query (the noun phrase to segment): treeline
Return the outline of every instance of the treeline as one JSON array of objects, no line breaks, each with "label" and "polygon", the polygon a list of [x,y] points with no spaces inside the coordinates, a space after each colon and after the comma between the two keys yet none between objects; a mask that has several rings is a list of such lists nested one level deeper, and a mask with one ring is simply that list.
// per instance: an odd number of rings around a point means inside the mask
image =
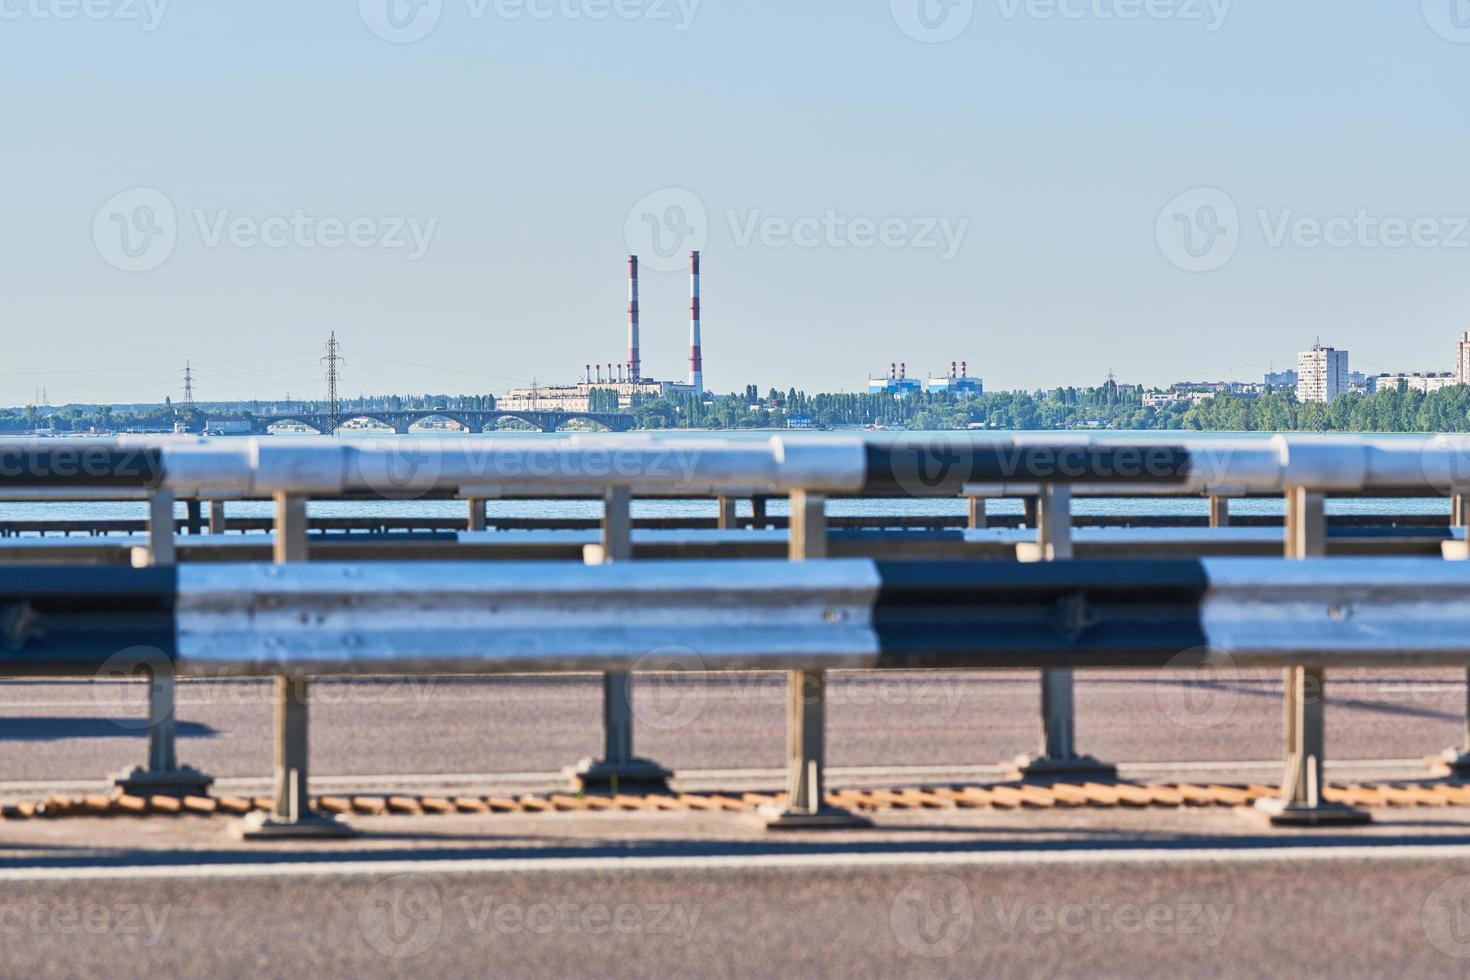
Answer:
[{"label": "treeline", "polygon": [[[1274,391],[1252,399],[1223,394],[1192,405],[1184,401],[1146,407],[1139,389],[1111,384],[1093,388],[1067,388],[1030,392],[993,392],[967,399],[917,392],[901,400],[885,394],[809,394],[796,390],[759,392],[755,386],[707,401],[687,394],[637,398],[631,409],[638,429],[784,429],[788,423],[826,428],[880,427],[896,429],[933,430],[980,428],[1003,430],[1087,429],[1270,432],[1470,432],[1470,386],[1453,386],[1428,394],[1407,390],[1386,390],[1373,395],[1348,394],[1328,405],[1298,403],[1293,389]],[[286,406],[255,402],[200,405],[137,406],[115,412],[112,406],[0,409],[0,432],[80,432],[170,428],[181,420],[190,431],[201,431],[205,413],[260,415]],[[496,400],[491,395],[362,397],[342,400],[340,412],[433,408],[494,409]],[[592,411],[617,411],[617,395],[611,390],[594,391]],[[325,411],[324,402],[295,402],[296,411]]]},{"label": "treeline", "polygon": [[773,389],[761,397],[753,387],[709,402],[686,395],[639,399],[631,408],[640,429],[696,428],[707,429],[783,428],[792,420],[825,428],[878,426],[897,429],[938,430],[979,427],[1003,430],[1083,429],[1272,432],[1470,432],[1470,386],[1454,386],[1426,395],[1422,392],[1389,390],[1370,396],[1358,393],[1342,396],[1329,405],[1298,403],[1292,389],[1275,391],[1250,399],[1227,394],[1212,397],[1195,406],[1183,401],[1146,407],[1139,389],[1111,384],[1093,388],[1061,388],[1048,391],[988,393],[968,399],[919,392],[902,399],[882,394],[809,394],[792,389],[783,394]]},{"label": "treeline", "polygon": [[[305,414],[327,412],[326,401],[295,400],[271,403],[262,401],[176,404],[166,399],[162,405],[132,406],[121,410],[108,405],[71,405],[53,408],[28,405],[22,408],[0,408],[0,432],[40,432],[73,433],[124,431],[130,429],[172,429],[180,420],[191,433],[203,431],[206,415],[251,417],[295,412]],[[497,402],[493,395],[425,395],[401,395],[360,396],[339,400],[339,414],[345,417],[357,412],[418,410],[427,408],[494,411]]]},{"label": "treeline", "polygon": [[0,409],[0,432],[40,432],[71,433],[106,432],[130,429],[170,429],[181,419],[193,431],[203,428],[204,414],[194,407],[182,408],[162,406],[116,411],[110,406],[70,406],[54,409],[39,409],[33,405],[19,409]]}]

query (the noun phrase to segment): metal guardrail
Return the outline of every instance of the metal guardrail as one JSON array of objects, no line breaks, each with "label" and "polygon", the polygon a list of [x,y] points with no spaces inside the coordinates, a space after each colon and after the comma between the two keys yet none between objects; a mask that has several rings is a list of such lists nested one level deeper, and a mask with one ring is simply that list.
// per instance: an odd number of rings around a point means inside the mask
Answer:
[{"label": "metal guardrail", "polygon": [[93,676],[115,661],[118,649],[153,650],[176,676],[549,673],[652,669],[667,671],[1105,667],[1191,669],[1206,665],[1242,667],[1437,667],[1470,665],[1470,563],[1425,559],[1324,559],[1308,565],[1269,559],[1223,559],[1188,561],[1077,561],[1011,565],[999,562],[877,562],[869,560],[609,563],[315,563],[295,565],[196,565],[150,569],[0,568],[0,597],[6,625],[0,663],[8,675]]},{"label": "metal guardrail", "polygon": [[[451,533],[467,529],[465,517],[381,514],[370,516],[313,516],[308,519],[308,531],[325,535]],[[141,518],[23,518],[0,520],[0,539],[22,537],[98,537],[147,533],[149,522]],[[828,516],[831,530],[939,531],[968,529],[971,518],[961,514],[879,514]],[[1338,514],[1327,517],[1329,530],[1394,528],[1419,531],[1442,531],[1452,526],[1448,514],[1390,512],[1381,514]],[[1078,527],[1145,529],[1197,529],[1211,526],[1208,515],[1148,514],[1076,515]],[[597,517],[496,517],[486,519],[486,529],[500,531],[597,531],[603,522]],[[691,516],[635,517],[633,530],[721,530],[720,518]],[[273,517],[236,516],[220,522],[212,533],[269,533],[274,527]],[[773,515],[760,519],[742,515],[734,517],[732,529],[785,529],[790,524],[784,515]],[[1282,529],[1285,518],[1271,515],[1233,515],[1231,526]],[[1020,529],[1027,525],[1024,514],[988,514],[986,527]],[[206,533],[208,522],[175,518],[175,533],[185,535]]]},{"label": "metal guardrail", "polygon": [[1420,489],[1443,493],[1470,490],[1470,441],[1447,437],[1383,440],[1280,436],[1267,440],[1207,440],[1125,443],[1065,436],[970,437],[941,435],[876,443],[858,436],[804,437],[773,436],[768,440],[575,436],[552,440],[455,438],[361,443],[280,438],[183,440],[0,443],[0,482],[20,493],[52,488],[105,490],[162,488],[183,495],[217,498],[394,493],[408,495],[447,490],[480,497],[533,493],[543,497],[598,495],[615,486],[640,496],[785,494],[797,489],[814,493],[907,496],[1034,496],[1043,485],[1070,484],[1076,493],[1275,493],[1299,485],[1326,492]]},{"label": "metal guardrail", "polygon": [[[822,790],[825,671],[835,665],[868,665],[907,641],[909,666],[998,666],[1029,650],[1042,673],[1042,742],[1039,754],[1017,761],[1022,775],[1099,775],[1112,768],[1075,751],[1071,667],[1189,654],[1229,635],[1247,662],[1286,664],[1287,768],[1274,819],[1291,823],[1353,822],[1364,815],[1321,800],[1323,669],[1356,652],[1363,664],[1377,654],[1350,642],[1386,628],[1423,637],[1422,662],[1463,663],[1453,620],[1435,619],[1436,607],[1456,605],[1463,584],[1449,572],[1443,603],[1375,605],[1385,583],[1328,582],[1320,596],[1275,617],[1231,615],[1217,575],[1214,605],[1198,605],[1211,580],[1146,581],[1142,562],[1113,563],[1089,586],[1067,577],[1088,573],[1089,565],[1073,561],[1072,493],[1209,494],[1212,528],[1229,524],[1228,496],[1279,492],[1286,498],[1285,556],[1319,560],[1326,552],[1326,493],[1451,493],[1457,528],[1466,526],[1470,442],[1443,438],[1381,442],[1281,437],[1268,441],[1203,440],[1129,445],[1068,437],[938,438],[874,444],[850,437],[788,439],[779,435],[763,442],[674,439],[454,440],[383,444],[280,440],[185,440],[162,444],[0,446],[0,491],[59,496],[132,487],[150,497],[149,564],[174,565],[173,502],[176,496],[213,500],[268,496],[275,500],[274,571],[284,583],[318,581],[293,565],[308,560],[305,500],[339,495],[416,496],[450,493],[470,498],[469,527],[484,526],[483,500],[503,496],[602,496],[602,545],[589,549],[588,564],[614,563],[613,570],[556,567],[581,587],[644,572],[632,565],[630,499],[635,496],[719,496],[721,527],[732,526],[734,497],[790,497],[789,559],[806,563],[829,557],[825,495],[970,496],[972,529],[987,524],[983,497],[1012,494],[1033,498],[1026,520],[1037,528],[1035,545],[1021,559],[1054,563],[1060,571],[1020,572],[1010,561],[974,575],[998,574],[1013,583],[1060,574],[1061,593],[1016,593],[981,615],[953,595],[954,564],[938,571],[894,566],[886,604],[881,564],[866,628],[855,624],[863,605],[823,604],[838,619],[813,628],[830,636],[843,624],[850,639],[878,645],[804,661],[772,634],[756,663],[790,665],[788,805],[770,826],[852,825],[852,815],[827,810]],[[274,810],[253,833],[336,834],[343,828],[310,812],[306,799],[306,675],[292,665],[332,671],[362,655],[361,669],[422,669],[422,661],[401,652],[418,648],[425,626],[345,637],[307,650],[301,611],[275,636],[277,654],[252,660],[255,670],[277,673],[277,789]],[[629,673],[605,671],[604,756],[578,768],[584,784],[664,781],[669,773],[633,753]],[[148,779],[186,783],[206,777],[177,766],[171,730],[174,666],[153,671]],[[932,622],[977,615],[973,627],[993,643],[987,657],[939,645]],[[596,634],[563,637],[567,664],[630,666]],[[1257,604],[1302,592],[1287,583],[1316,580],[1320,561],[1308,573],[1272,560],[1262,575],[1285,575],[1251,600]],[[1285,628],[1329,602],[1311,645]],[[444,629],[485,611],[469,599],[434,619]],[[825,562],[831,569],[803,567],[792,582],[814,582],[856,566]],[[11,604],[6,628],[27,642],[25,604]],[[174,599],[204,594],[177,584],[198,581],[188,565],[174,573]],[[74,650],[102,633],[78,614]],[[1075,647],[1083,637],[1112,637],[1112,654]],[[502,624],[483,620],[460,636],[467,641]],[[379,595],[422,586],[415,572]],[[1410,576],[1430,575],[1430,562],[1401,567]],[[533,627],[519,638],[525,644],[555,632]],[[318,610],[324,618],[345,617],[348,604]],[[785,601],[818,596],[795,584]],[[174,663],[187,670],[191,659],[176,646]],[[250,634],[237,631],[228,642],[249,644]],[[670,635],[689,636],[675,621]]]}]

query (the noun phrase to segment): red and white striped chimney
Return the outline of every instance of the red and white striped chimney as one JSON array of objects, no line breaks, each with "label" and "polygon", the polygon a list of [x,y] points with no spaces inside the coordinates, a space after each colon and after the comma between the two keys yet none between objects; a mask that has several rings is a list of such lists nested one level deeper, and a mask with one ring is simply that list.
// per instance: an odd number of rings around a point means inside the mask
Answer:
[{"label": "red and white striped chimney", "polygon": [[700,251],[691,251],[690,256],[691,282],[691,308],[690,363],[689,382],[696,395],[702,395],[704,391],[702,364],[701,333],[700,264]]},{"label": "red and white striped chimney", "polygon": [[639,289],[638,256],[630,255],[628,260],[629,278],[628,337],[628,356],[627,367],[630,380],[635,383],[641,379],[640,338]]}]

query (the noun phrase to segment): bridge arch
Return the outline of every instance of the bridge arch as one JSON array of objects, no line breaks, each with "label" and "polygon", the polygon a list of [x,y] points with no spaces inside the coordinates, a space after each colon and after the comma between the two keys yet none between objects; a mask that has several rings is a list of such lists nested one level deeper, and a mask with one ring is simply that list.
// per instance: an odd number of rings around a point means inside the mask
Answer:
[{"label": "bridge arch", "polygon": [[558,420],[555,431],[564,431],[574,423],[589,423],[595,426],[602,432],[617,432],[616,428],[607,421],[595,415],[586,414],[582,415],[574,414]]},{"label": "bridge arch", "polygon": [[496,423],[506,420],[514,420],[525,424],[542,433],[549,431],[543,420],[539,419],[537,413],[505,412],[496,412]]},{"label": "bridge arch", "polygon": [[399,427],[390,416],[369,412],[348,414],[339,417],[337,428],[340,429],[348,423],[361,420],[372,421],[384,426],[395,432],[399,432]]},{"label": "bridge arch", "polygon": [[276,416],[261,419],[259,424],[262,431],[268,431],[273,426],[286,423],[295,423],[310,429],[320,434],[328,434],[325,427],[309,414],[298,415]]},{"label": "bridge arch", "polygon": [[405,431],[416,425],[434,419],[440,419],[453,422],[464,427],[469,433],[478,433],[483,431],[483,425],[477,425],[464,414],[451,410],[416,410],[402,413]]}]

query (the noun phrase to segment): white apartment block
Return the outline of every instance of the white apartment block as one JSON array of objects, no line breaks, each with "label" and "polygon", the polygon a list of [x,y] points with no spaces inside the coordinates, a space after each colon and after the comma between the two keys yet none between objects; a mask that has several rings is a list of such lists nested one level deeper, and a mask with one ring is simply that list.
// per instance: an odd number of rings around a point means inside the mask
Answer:
[{"label": "white apartment block", "polygon": [[1298,353],[1298,368],[1297,401],[1304,403],[1312,402],[1329,403],[1349,390],[1348,352],[1321,346],[1320,342],[1310,350]]},{"label": "white apartment block", "polygon": [[1417,391],[1427,394],[1462,383],[1456,375],[1447,372],[1438,374],[1385,373],[1371,378],[1370,393],[1382,391]]},{"label": "white apartment block", "polygon": [[1460,384],[1470,384],[1470,332],[1463,332],[1458,344],[1456,377]]}]

